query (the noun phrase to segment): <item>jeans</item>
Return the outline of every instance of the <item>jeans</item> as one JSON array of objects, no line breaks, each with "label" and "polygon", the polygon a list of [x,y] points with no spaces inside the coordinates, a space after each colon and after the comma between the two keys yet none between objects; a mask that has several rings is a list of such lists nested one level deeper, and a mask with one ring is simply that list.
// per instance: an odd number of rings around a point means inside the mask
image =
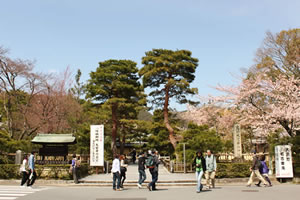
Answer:
[{"label": "jeans", "polygon": [[29,177],[27,172],[26,171],[24,172],[23,170],[22,174],[22,178],[21,185],[22,187],[26,182],[28,178]]},{"label": "jeans", "polygon": [[78,184],[78,168],[77,167],[73,167],[72,171],[73,175],[73,179],[75,184]]},{"label": "jeans", "polygon": [[141,185],[146,179],[146,175],[145,170],[139,170],[139,179],[138,183]]},{"label": "jeans", "polygon": [[[33,185],[35,181],[37,176],[35,170],[33,170],[33,174],[32,179],[30,179],[28,178],[27,182],[27,186],[32,186]],[[31,170],[30,169],[28,176],[29,178],[31,174]]]},{"label": "jeans", "polygon": [[200,192],[201,191],[203,186],[202,186],[201,182],[203,174],[203,173],[202,169],[201,171],[196,171],[196,175],[197,185],[197,192]]},{"label": "jeans", "polygon": [[[119,172],[115,172],[114,174],[113,172],[113,189],[120,189],[120,181],[121,183],[120,178],[120,173]],[[116,184],[117,181],[117,186]]]},{"label": "jeans", "polygon": [[158,180],[158,171],[154,170],[155,169],[150,169],[150,172],[152,176],[152,180],[149,184],[149,187],[152,187],[152,190],[155,190],[156,188],[156,183]]}]

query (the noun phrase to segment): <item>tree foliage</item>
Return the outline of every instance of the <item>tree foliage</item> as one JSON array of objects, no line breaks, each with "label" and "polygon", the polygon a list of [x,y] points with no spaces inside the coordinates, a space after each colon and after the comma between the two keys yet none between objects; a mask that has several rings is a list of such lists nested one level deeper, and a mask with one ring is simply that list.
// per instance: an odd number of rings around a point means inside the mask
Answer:
[{"label": "tree foliage", "polygon": [[135,62],[128,60],[109,60],[99,63],[99,67],[95,71],[90,73],[90,78],[86,87],[87,93],[87,98],[90,98],[96,102],[100,102],[103,106],[107,106],[111,108],[112,124],[112,143],[111,147],[114,153],[116,153],[116,142],[119,124],[121,115],[127,110],[127,114],[130,115],[135,112],[131,112],[134,107],[143,102],[143,90],[138,80],[139,78],[137,74],[138,70]]},{"label": "tree foliage", "polygon": [[153,49],[152,51],[148,51],[142,59],[142,63],[144,66],[140,69],[139,73],[142,77],[143,83],[144,88],[150,87],[152,91],[148,94],[150,95],[152,104],[153,104],[159,107],[163,107],[164,117],[164,123],[169,133],[168,137],[175,150],[177,142],[176,136],[174,132],[174,128],[170,124],[168,116],[169,116],[169,102],[171,98],[175,98],[178,103],[183,103],[192,102],[187,99],[187,95],[192,95],[196,93],[198,89],[190,87],[190,83],[194,80],[195,76],[194,74],[197,66],[198,66],[198,59],[191,57],[192,53],[187,50],[177,50],[175,51],[163,49]]},{"label": "tree foliage", "polygon": [[221,152],[223,149],[223,144],[221,138],[217,134],[215,130],[211,129],[206,125],[197,126],[196,124],[190,123],[187,130],[183,133],[183,141],[182,139],[180,146],[179,144],[176,150],[179,154],[180,155],[182,155],[183,147],[182,143],[186,143],[186,158],[188,162],[192,162],[193,158],[195,157],[195,153],[199,150],[203,152],[204,152],[209,149],[210,150],[215,153]]}]

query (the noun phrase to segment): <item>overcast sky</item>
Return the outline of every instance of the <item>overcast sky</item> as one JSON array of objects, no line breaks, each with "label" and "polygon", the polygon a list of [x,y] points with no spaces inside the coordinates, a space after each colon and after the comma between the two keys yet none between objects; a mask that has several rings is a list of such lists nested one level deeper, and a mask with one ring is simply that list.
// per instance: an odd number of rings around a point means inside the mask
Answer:
[{"label": "overcast sky", "polygon": [[[193,56],[199,59],[199,64],[196,74],[196,78],[192,86],[198,88],[200,95],[205,96],[209,94],[219,95],[211,86],[218,84],[227,85],[237,84],[233,75],[240,75],[240,69],[252,66],[256,49],[260,46],[267,30],[275,33],[285,30],[300,27],[300,0],[294,0],[83,0],[0,0],[1,4],[0,21],[0,46],[10,49],[10,56],[25,59],[36,60],[36,71],[55,72],[63,71],[69,65],[74,72],[79,68],[83,73],[83,80],[88,80],[90,72],[95,70],[98,66],[98,62],[110,59],[131,59],[138,63],[139,69],[141,65],[141,58],[145,52],[153,48],[178,49],[187,49],[193,51]],[[186,106],[181,106],[173,102],[172,107],[182,111]]]}]

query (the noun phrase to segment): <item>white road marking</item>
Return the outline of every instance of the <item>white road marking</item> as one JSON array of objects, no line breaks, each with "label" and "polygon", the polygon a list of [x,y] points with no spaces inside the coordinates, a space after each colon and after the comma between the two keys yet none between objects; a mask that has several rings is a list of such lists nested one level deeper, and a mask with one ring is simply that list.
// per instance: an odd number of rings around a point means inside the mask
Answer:
[{"label": "white road marking", "polygon": [[21,197],[19,196],[24,196],[27,194],[18,194],[4,193],[0,193],[0,196],[14,196]]},{"label": "white road marking", "polygon": [[12,200],[17,199],[17,197],[0,197],[0,200]]},{"label": "white road marking", "polygon": [[16,186],[1,186],[0,184],[0,200],[14,200],[18,198],[19,197],[21,197],[32,194],[36,192],[43,191],[41,190],[46,190],[49,188],[43,188],[39,187],[35,188],[36,187],[31,188]]},{"label": "white road marking", "polygon": [[3,193],[11,193],[11,192],[15,193],[19,193],[30,194],[35,192],[33,191],[24,191],[10,190],[0,190],[0,194]]}]

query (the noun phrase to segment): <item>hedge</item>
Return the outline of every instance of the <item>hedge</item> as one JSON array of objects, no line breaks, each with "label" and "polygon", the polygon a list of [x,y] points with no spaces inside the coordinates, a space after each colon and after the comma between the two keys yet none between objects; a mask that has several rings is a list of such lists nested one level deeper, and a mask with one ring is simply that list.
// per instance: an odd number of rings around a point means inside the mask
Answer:
[{"label": "hedge", "polygon": [[0,179],[19,179],[21,177],[19,171],[20,166],[19,165],[11,164],[0,164]]},{"label": "hedge", "polygon": [[216,177],[219,178],[240,178],[249,177],[251,172],[250,171],[249,169],[251,165],[251,163],[218,163],[217,166],[217,170]]},{"label": "hedge", "polygon": [[[48,179],[52,179],[71,180],[73,175],[69,173],[69,171],[70,165],[36,165],[36,168],[37,178]],[[0,164],[0,179],[20,179],[21,177],[19,170],[20,166],[21,165],[9,164]],[[89,169],[90,169],[88,164],[82,164],[80,168],[79,169],[79,176],[82,177],[87,176],[89,173]]]}]

